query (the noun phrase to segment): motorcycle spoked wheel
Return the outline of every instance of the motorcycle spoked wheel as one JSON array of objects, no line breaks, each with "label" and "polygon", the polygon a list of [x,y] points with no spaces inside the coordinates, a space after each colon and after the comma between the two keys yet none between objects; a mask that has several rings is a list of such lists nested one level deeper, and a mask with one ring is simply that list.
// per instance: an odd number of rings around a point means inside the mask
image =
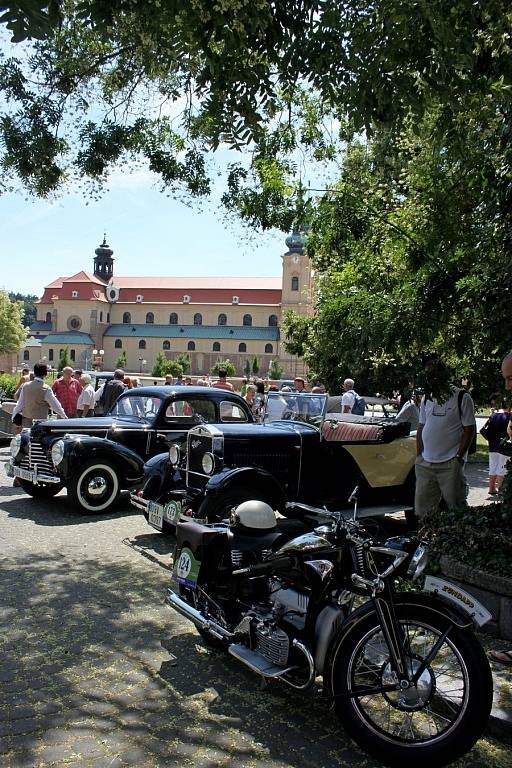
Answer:
[{"label": "motorcycle spoked wheel", "polygon": [[[369,688],[390,682],[389,652],[376,614],[372,612],[361,620],[333,650],[330,665],[330,681],[337,713],[345,729],[361,748],[388,766],[402,766],[410,763],[416,768],[439,768],[453,761],[471,749],[486,727],[492,704],[492,677],[485,653],[473,633],[453,627],[434,658],[421,676],[418,685],[408,690],[368,695],[357,698],[335,697],[351,689],[362,687]],[[449,621],[442,613],[422,607],[397,605],[395,610],[405,636],[408,662],[416,670],[449,625]]]}]

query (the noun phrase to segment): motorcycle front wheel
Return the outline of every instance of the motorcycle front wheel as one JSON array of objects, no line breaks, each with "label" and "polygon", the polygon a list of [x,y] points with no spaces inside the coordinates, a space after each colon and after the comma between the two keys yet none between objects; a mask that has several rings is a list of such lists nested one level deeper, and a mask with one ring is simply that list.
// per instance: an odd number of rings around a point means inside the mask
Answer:
[{"label": "motorcycle front wheel", "polygon": [[[487,724],[492,704],[492,674],[483,650],[472,631],[449,628],[450,620],[441,611],[410,605],[396,606],[396,613],[403,639],[409,671],[416,672],[438,642],[439,647],[414,686],[404,689],[380,692],[379,688],[391,685],[395,679],[391,668],[389,652],[377,615],[373,611],[359,621],[333,650],[329,664],[330,684],[335,700],[336,711],[349,735],[366,751],[387,765],[394,766],[410,764],[417,768],[440,768],[468,752],[481,735]],[[365,690],[362,696],[346,697],[347,691]],[[447,637],[441,637],[449,627]]]}]

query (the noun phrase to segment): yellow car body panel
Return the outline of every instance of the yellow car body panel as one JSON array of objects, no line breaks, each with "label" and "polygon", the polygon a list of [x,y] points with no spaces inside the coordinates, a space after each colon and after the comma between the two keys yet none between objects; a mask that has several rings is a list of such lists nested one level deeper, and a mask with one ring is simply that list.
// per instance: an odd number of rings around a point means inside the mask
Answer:
[{"label": "yellow car body panel", "polygon": [[351,454],[359,467],[370,486],[376,488],[403,484],[414,465],[416,457],[416,440],[414,435],[383,444],[367,445],[362,444],[344,445],[345,450]]}]

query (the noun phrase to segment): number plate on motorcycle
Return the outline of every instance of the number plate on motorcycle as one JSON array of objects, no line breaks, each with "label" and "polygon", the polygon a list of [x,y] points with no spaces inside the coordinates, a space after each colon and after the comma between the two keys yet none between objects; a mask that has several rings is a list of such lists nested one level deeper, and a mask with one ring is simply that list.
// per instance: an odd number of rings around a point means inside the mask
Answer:
[{"label": "number plate on motorcycle", "polygon": [[478,626],[482,626],[492,618],[492,614],[470,594],[462,589],[457,585],[451,583],[437,577],[427,576],[425,580],[424,591],[445,598],[456,605],[471,617]]},{"label": "number plate on motorcycle", "polygon": [[182,511],[182,505],[181,501],[170,500],[165,506],[164,509],[164,513],[166,520],[173,524],[177,524],[180,519]]},{"label": "number plate on motorcycle", "polygon": [[164,509],[163,506],[152,501],[148,501],[148,520],[149,524],[161,531],[163,527],[163,513]]},{"label": "number plate on motorcycle", "polygon": [[200,565],[200,561],[196,560],[192,551],[188,548],[184,547],[181,551],[175,562],[174,575],[176,580],[181,584],[191,587],[196,587],[198,576]]}]

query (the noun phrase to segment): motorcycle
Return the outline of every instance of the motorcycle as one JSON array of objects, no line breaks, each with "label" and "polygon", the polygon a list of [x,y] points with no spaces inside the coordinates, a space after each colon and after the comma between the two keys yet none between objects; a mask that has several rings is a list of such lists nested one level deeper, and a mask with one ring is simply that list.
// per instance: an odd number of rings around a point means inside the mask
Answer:
[{"label": "motorcycle", "polygon": [[472,628],[489,620],[490,614],[471,595],[441,579],[426,577],[423,592],[399,589],[404,583],[416,581],[424,571],[428,557],[426,545],[413,536],[396,536],[378,542],[369,523],[357,520],[357,492],[355,488],[353,517],[303,504],[293,504],[297,513],[302,512],[317,520],[317,528],[281,544],[274,513],[268,505],[254,501],[239,505],[226,523],[206,524],[184,519],[178,525],[173,589],[168,589],[167,605],[194,623],[206,643],[224,650],[266,681],[280,681],[300,691],[314,688],[322,677],[322,696],[334,709],[347,733],[367,752],[388,766],[398,766],[409,760],[418,768],[445,765],[466,753],[480,737],[488,721],[492,702],[492,676],[487,658]]}]

